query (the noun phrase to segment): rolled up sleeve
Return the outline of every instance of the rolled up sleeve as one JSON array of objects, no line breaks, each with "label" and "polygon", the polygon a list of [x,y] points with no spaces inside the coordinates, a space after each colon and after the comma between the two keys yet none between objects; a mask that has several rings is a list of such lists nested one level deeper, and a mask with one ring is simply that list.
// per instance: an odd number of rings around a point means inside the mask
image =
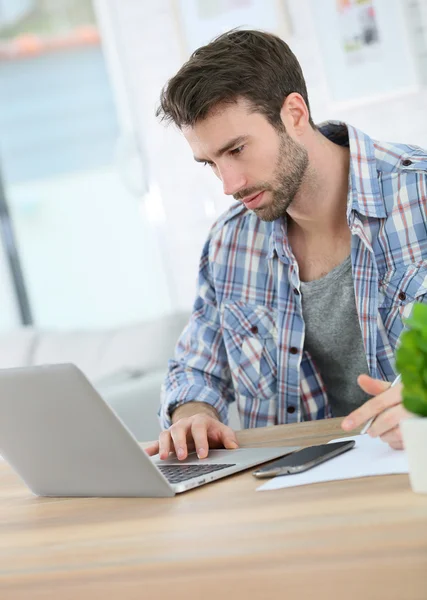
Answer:
[{"label": "rolled up sleeve", "polygon": [[222,422],[228,424],[228,404],[234,400],[234,395],[229,366],[223,340],[219,309],[216,302],[214,287],[212,281],[209,253],[210,238],[204,246],[200,263],[196,300],[190,320],[178,341],[174,358],[168,362],[168,372],[162,388],[162,396],[159,414],[162,427],[167,429],[171,424],[172,413],[177,407],[191,401],[198,401],[208,403],[216,409]]}]

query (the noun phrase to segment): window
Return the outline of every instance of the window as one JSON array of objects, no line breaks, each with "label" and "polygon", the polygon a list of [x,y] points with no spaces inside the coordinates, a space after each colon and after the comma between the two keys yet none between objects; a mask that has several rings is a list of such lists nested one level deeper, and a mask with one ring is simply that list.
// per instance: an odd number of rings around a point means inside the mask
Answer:
[{"label": "window", "polygon": [[121,135],[113,92],[108,76],[92,5],[88,0],[24,0],[8,2],[0,1],[0,162],[6,197],[34,323],[44,327],[108,327],[156,316],[169,309],[169,300],[164,272],[155,233],[143,210],[143,198],[132,194],[121,179],[116,163],[117,143]]}]

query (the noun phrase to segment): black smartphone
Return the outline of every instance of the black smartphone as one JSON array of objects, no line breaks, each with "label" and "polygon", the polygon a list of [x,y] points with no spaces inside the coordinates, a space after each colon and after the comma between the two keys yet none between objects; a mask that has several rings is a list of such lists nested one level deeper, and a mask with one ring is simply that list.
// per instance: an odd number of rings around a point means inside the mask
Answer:
[{"label": "black smartphone", "polygon": [[299,473],[307,470],[351,449],[355,446],[355,440],[337,442],[304,448],[274,462],[264,467],[257,470],[252,473],[256,478],[267,478],[281,475],[285,475]]}]

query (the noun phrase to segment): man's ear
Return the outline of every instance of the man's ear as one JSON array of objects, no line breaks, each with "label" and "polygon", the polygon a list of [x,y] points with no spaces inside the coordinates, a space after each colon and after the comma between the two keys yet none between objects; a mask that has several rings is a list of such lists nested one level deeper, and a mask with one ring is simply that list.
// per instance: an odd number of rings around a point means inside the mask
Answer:
[{"label": "man's ear", "polygon": [[293,92],[286,97],[283,103],[280,113],[281,119],[285,127],[288,132],[293,132],[298,136],[303,134],[309,124],[309,112],[306,104],[303,98],[299,93]]}]

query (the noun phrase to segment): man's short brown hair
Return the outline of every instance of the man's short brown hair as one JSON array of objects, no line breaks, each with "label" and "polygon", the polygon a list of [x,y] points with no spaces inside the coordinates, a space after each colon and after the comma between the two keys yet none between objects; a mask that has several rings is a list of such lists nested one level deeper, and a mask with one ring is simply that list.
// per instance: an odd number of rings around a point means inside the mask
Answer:
[{"label": "man's short brown hair", "polygon": [[236,102],[239,97],[249,101],[255,111],[263,113],[274,127],[282,127],[280,112],[284,101],[289,94],[296,92],[302,96],[308,108],[311,126],[315,127],[312,120],[305,81],[299,62],[287,44],[280,38],[275,35],[255,30],[231,30],[196,50],[173,78],[171,78],[162,90],[160,104],[155,114],[163,120],[174,122],[178,127],[193,126],[197,122],[206,118],[215,107]]}]

